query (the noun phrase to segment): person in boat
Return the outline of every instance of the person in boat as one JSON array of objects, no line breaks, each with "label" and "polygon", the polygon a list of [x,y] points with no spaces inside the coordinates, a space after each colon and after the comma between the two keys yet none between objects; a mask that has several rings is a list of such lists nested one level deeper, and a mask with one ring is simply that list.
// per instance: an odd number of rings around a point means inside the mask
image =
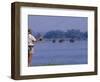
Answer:
[{"label": "person in boat", "polygon": [[28,29],[28,66],[31,66],[32,64],[32,56],[34,52],[34,47],[36,40],[36,39],[32,34],[31,29]]}]

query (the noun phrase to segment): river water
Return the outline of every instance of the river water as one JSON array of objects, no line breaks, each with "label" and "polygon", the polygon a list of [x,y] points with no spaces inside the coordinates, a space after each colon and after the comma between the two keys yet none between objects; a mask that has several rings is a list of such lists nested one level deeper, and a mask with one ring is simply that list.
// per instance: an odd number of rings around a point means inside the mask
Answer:
[{"label": "river water", "polygon": [[81,40],[83,41],[75,41],[74,43],[70,43],[69,41],[62,42],[62,43],[57,42],[53,43],[50,41],[39,42],[35,44],[34,51],[32,59],[32,66],[38,66],[53,65],[67,65],[82,64],[86,64],[88,63],[87,60],[88,62],[87,58],[88,60],[87,47],[87,41],[85,40]]}]

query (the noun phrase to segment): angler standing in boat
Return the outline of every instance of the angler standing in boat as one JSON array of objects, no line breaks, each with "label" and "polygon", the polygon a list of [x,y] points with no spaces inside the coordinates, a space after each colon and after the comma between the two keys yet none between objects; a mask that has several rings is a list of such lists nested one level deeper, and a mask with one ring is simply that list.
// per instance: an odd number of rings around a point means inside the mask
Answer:
[{"label": "angler standing in boat", "polygon": [[32,33],[30,29],[28,29],[28,66],[31,66],[32,64],[32,55],[34,52],[34,47],[36,40],[36,39],[32,34]]}]

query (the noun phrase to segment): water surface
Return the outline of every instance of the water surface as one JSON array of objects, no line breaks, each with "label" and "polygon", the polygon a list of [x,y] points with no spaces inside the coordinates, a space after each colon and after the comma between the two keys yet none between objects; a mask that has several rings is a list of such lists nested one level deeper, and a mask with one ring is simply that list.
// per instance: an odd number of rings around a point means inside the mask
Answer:
[{"label": "water surface", "polygon": [[34,46],[35,51],[33,55],[32,62],[32,66],[38,66],[53,65],[70,65],[74,64],[72,65],[77,64],[86,64],[88,63],[87,60],[88,62],[87,57],[87,41],[76,41],[73,43],[71,43],[67,41],[60,43],[59,42],[53,43],[50,41],[42,41],[44,42],[40,42],[36,43],[35,48]]}]

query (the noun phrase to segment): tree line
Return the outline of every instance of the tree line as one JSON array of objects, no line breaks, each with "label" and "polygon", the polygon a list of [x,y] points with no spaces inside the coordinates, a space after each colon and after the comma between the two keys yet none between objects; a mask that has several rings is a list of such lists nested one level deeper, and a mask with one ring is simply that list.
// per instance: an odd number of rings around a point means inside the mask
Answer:
[{"label": "tree line", "polygon": [[43,36],[44,39],[60,39],[58,38],[62,39],[61,38],[65,39],[66,38],[77,39],[82,40],[86,40],[88,36],[87,33],[88,32],[81,32],[80,30],[70,29],[72,30],[67,30],[66,32],[59,30],[54,30],[46,32]]}]

